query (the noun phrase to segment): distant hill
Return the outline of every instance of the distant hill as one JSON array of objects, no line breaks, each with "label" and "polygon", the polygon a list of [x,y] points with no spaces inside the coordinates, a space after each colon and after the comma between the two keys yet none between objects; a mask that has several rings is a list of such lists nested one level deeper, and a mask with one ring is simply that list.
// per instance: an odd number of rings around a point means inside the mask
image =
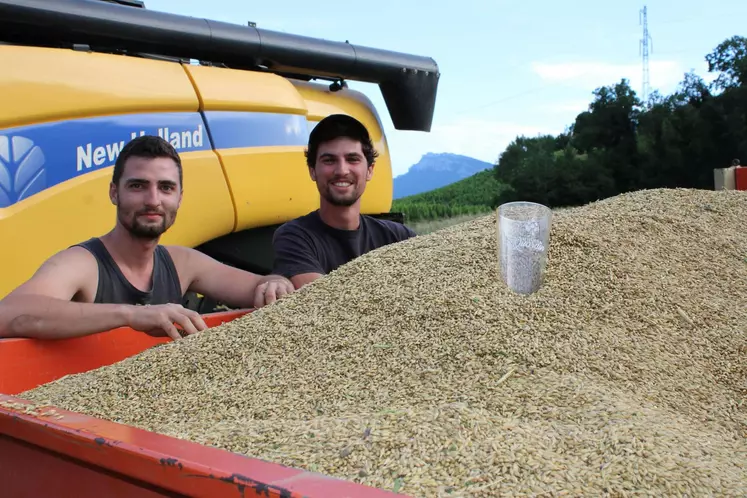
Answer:
[{"label": "distant hill", "polygon": [[442,187],[471,176],[481,171],[492,168],[492,164],[466,156],[448,153],[427,153],[405,173],[394,178],[394,200]]},{"label": "distant hill", "polygon": [[494,198],[502,191],[503,185],[496,179],[493,169],[481,171],[473,175],[443,187],[426,192],[394,200],[392,211],[405,213],[406,222],[413,222],[437,219],[468,214],[478,214],[491,211]]}]

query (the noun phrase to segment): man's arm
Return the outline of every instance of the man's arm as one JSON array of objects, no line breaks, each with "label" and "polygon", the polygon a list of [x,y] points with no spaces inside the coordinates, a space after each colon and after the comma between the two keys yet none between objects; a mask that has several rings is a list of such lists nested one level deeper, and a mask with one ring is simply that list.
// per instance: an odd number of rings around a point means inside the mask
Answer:
[{"label": "man's arm", "polygon": [[323,276],[325,272],[314,251],[312,243],[301,231],[290,225],[284,225],[277,229],[273,238],[273,247],[275,255],[274,268],[274,273],[285,276],[293,283],[295,290]]},{"label": "man's arm", "polygon": [[175,246],[167,246],[181,277],[187,282],[187,290],[208,296],[236,308],[258,308],[271,303],[294,290],[290,281],[279,275],[274,274],[262,276],[224,264],[199,251],[187,247]]},{"label": "man's arm", "polygon": [[129,311],[125,306],[70,302],[74,297],[92,283],[96,281],[97,271],[95,260],[85,249],[74,247],[60,252],[48,259],[29,280],[14,290],[0,302],[0,337],[23,337],[51,339],[82,336],[128,325]]},{"label": "man's arm", "polygon": [[416,232],[406,225],[402,223],[391,221],[391,225],[397,235],[398,242],[400,242],[417,236]]},{"label": "man's arm", "polygon": [[307,273],[299,274],[294,276],[290,279],[293,284],[295,289],[298,289],[311,282],[323,276],[324,274],[311,272]]}]

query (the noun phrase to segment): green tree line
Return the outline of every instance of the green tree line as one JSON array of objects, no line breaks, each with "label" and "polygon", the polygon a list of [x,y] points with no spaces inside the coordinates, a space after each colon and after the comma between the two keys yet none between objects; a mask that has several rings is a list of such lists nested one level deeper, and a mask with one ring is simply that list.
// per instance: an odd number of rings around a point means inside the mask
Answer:
[{"label": "green tree line", "polygon": [[617,84],[596,89],[587,111],[579,114],[572,125],[557,136],[517,137],[501,155],[492,172],[499,188],[494,192],[490,207],[516,200],[540,202],[552,207],[579,205],[629,191],[652,188],[713,188],[713,168],[728,167],[736,158],[747,159],[747,37],[735,36],[722,42],[706,58],[709,72],[717,76],[710,85],[692,72],[686,74],[674,93],[666,97],[655,91],[642,103],[625,78]]}]

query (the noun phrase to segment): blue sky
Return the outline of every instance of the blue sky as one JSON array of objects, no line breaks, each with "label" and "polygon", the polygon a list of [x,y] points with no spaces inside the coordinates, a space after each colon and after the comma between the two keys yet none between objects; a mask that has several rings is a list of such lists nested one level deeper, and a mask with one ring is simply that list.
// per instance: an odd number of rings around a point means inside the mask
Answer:
[{"label": "blue sky", "polygon": [[638,13],[646,4],[651,41],[650,88],[670,94],[690,69],[710,81],[704,57],[719,43],[732,35],[746,35],[747,2],[736,0],[653,0],[605,2],[586,0],[563,1],[433,0],[417,2],[413,0],[345,1],[335,2],[292,0],[255,2],[243,0],[144,0],[149,9],[242,24],[252,20],[256,27],[433,57],[442,72],[433,126],[431,133],[398,131],[393,126],[377,85],[349,82],[349,86],[367,94],[378,108],[389,140],[395,176],[403,173],[427,152],[453,152],[492,162],[518,134],[559,133],[588,106],[595,88],[628,78],[637,92],[641,91],[642,71],[639,41],[643,35]]}]

